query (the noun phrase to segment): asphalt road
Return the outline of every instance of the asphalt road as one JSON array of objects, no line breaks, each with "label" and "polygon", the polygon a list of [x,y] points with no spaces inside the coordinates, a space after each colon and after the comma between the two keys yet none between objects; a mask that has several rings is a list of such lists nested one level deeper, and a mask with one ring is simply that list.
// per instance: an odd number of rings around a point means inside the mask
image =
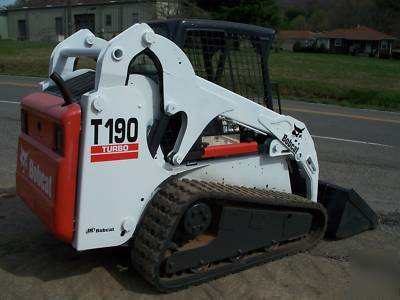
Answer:
[{"label": "asphalt road", "polygon": [[[400,157],[398,153],[400,146],[400,113],[396,113],[356,109],[292,101],[283,101],[283,112],[304,122],[314,137],[319,158],[321,179],[340,185],[353,188],[361,194],[374,209],[384,213],[400,210],[400,203],[398,195],[400,194]],[[15,156],[19,126],[19,102],[22,96],[36,90],[40,78],[7,76],[0,75],[0,138],[2,142],[0,146],[0,187],[15,187],[14,173],[16,160]]]},{"label": "asphalt road", "polygon": [[130,266],[128,249],[122,247],[94,250],[78,253],[68,246],[56,240],[22,202],[15,195],[15,170],[17,137],[19,129],[19,100],[23,95],[36,90],[37,78],[0,76],[0,281],[0,299],[209,299],[394,299],[399,296],[400,260],[400,218],[395,212],[400,210],[398,193],[400,189],[400,160],[396,153],[400,146],[400,114],[363,110],[290,101],[283,101],[284,112],[305,122],[314,138],[318,152],[322,179],[341,185],[354,188],[377,210],[386,214],[377,230],[366,232],[351,238],[339,241],[322,241],[311,251],[282,259],[182,291],[166,295],[156,293]]}]

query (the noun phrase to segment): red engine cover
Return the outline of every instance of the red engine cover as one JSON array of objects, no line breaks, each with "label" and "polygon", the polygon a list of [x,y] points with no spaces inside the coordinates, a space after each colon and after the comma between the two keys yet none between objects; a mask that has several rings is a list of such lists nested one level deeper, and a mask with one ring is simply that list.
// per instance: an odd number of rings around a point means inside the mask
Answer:
[{"label": "red engine cover", "polygon": [[[47,226],[57,238],[69,243],[73,239],[75,212],[75,205],[78,157],[80,131],[81,109],[78,104],[63,106],[64,102],[62,98],[44,93],[34,93],[23,98],[20,110],[24,111],[25,117],[21,119],[24,132],[20,133],[19,140],[17,162],[16,187],[17,193],[33,211]],[[56,127],[63,132],[59,136],[62,140],[62,154],[56,153]]]}]

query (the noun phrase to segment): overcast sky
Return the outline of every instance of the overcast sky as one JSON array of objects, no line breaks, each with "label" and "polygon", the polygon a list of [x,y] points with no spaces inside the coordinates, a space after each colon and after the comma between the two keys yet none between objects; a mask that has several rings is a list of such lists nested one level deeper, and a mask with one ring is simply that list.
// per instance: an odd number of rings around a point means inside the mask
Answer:
[{"label": "overcast sky", "polygon": [[7,5],[12,3],[16,1],[14,0],[0,0],[0,6]]}]

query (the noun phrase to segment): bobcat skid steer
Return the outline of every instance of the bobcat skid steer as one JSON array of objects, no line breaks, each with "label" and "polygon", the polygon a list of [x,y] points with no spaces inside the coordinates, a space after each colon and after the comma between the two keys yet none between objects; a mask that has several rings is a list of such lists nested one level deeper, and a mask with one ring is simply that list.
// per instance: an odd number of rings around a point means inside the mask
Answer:
[{"label": "bobcat skid steer", "polygon": [[[202,20],[173,20],[146,24],[136,24],[109,41],[96,37],[88,30],[80,30],[56,46],[50,58],[49,78],[41,83],[41,91],[24,97],[21,104],[21,132],[19,137],[17,175],[17,193],[57,238],[71,245],[78,251],[97,248],[129,245],[134,268],[159,290],[170,291],[196,284],[308,249],[316,244],[325,234],[335,237],[346,237],[376,226],[376,215],[354,191],[319,182],[318,160],[313,141],[305,125],[300,121],[274,111],[267,62],[268,54],[274,34],[272,30],[249,25]],[[78,57],[88,57],[96,59],[96,69],[75,69]]]}]

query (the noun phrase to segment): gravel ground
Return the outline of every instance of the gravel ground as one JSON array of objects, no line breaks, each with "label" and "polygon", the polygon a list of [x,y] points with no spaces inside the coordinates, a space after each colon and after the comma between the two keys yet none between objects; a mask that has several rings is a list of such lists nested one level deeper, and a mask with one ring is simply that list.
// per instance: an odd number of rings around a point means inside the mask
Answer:
[{"label": "gravel ground", "polygon": [[172,294],[159,294],[131,268],[129,258],[129,249],[124,247],[95,250],[78,253],[68,246],[54,239],[39,221],[15,195],[14,190],[0,190],[0,281],[1,299],[189,299],[341,299],[345,298],[368,299],[394,299],[399,295],[400,279],[400,229],[398,215],[386,215],[378,229],[341,241],[321,241],[318,246],[308,252],[289,257]]}]

